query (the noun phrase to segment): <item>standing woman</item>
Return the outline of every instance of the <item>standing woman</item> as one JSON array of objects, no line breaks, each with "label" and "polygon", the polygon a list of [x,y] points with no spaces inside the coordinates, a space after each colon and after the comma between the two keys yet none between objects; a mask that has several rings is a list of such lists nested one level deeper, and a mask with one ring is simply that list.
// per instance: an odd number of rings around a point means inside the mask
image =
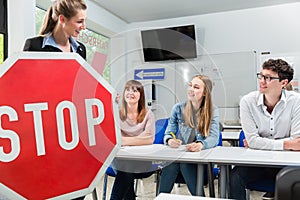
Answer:
[{"label": "standing woman", "polygon": [[76,40],[81,30],[85,29],[86,12],[87,8],[86,4],[84,0],[54,0],[51,7],[49,7],[45,16],[43,24],[40,31],[39,36],[32,38],[26,40],[23,50],[26,51],[34,51],[57,52],[75,52],[85,59],[86,59],[86,49],[84,45]]},{"label": "standing woman", "polygon": [[[82,58],[86,59],[86,49],[84,45],[76,40],[81,30],[85,29],[86,12],[87,8],[86,4],[84,0],[54,0],[52,4],[48,9],[44,19],[43,24],[40,31],[39,36],[33,38],[27,39],[24,46],[23,51],[32,51],[55,52],[75,52],[79,54]],[[76,200],[82,200],[86,197],[84,196],[76,198]]]},{"label": "standing woman", "polygon": [[[184,102],[175,104],[172,110],[170,120],[164,136],[164,143],[173,148],[177,148],[182,144],[186,145],[186,150],[193,152],[198,152],[202,150],[214,147],[218,144],[219,138],[219,115],[217,107],[212,104],[212,98],[211,94],[212,90],[212,82],[207,76],[201,75],[196,75],[190,82],[188,88],[188,100]],[[197,168],[197,164],[179,163],[173,163],[163,168],[161,175],[161,182],[159,190],[160,193],[170,193],[176,180],[177,175],[181,172],[191,194],[196,196]],[[171,132],[175,133],[178,129],[178,140],[172,137]]]},{"label": "standing woman", "polygon": [[[143,85],[139,82],[134,80],[131,80],[126,83],[123,93],[122,104],[120,111],[120,126],[122,137],[122,146],[129,146],[148,145],[153,144],[155,133],[155,120],[154,115],[152,111],[146,109],[145,101],[145,97]],[[112,190],[111,200],[119,200],[123,199],[127,200],[131,200],[135,199],[134,186],[134,179],[139,178],[147,177],[154,172],[149,172],[148,165],[144,165],[140,166],[138,162],[132,162],[134,163],[128,161],[122,162],[115,161],[115,166],[117,170],[117,173]],[[143,169],[137,169],[140,167]]]}]

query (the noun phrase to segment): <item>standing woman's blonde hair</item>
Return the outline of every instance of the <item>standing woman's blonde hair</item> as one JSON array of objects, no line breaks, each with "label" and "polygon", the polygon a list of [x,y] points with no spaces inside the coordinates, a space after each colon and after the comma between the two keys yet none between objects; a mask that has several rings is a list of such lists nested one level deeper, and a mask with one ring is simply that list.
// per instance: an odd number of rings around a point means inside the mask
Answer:
[{"label": "standing woman's blonde hair", "polygon": [[138,112],[137,121],[138,123],[142,122],[146,114],[147,110],[146,111],[145,98],[144,88],[143,86],[139,81],[131,80],[127,82],[123,91],[122,104],[120,111],[120,118],[122,121],[126,120],[127,116],[127,103],[125,100],[125,91],[128,89],[136,89],[140,94],[140,98],[138,102]]},{"label": "standing woman's blonde hair", "polygon": [[50,32],[52,32],[58,21],[59,17],[59,15],[62,15],[69,19],[72,17],[77,15],[78,10],[86,10],[87,6],[84,0],[54,0],[52,4],[48,9],[46,14],[44,18],[43,24],[40,31],[39,35],[44,35]]},{"label": "standing woman's blonde hair", "polygon": [[187,103],[185,107],[183,115],[184,119],[186,125],[190,127],[195,128],[202,134],[206,137],[209,136],[210,131],[210,127],[213,113],[213,108],[211,92],[212,92],[212,82],[209,78],[209,77],[202,75],[197,75],[192,78],[198,78],[203,81],[203,82],[205,86],[202,101],[199,110],[195,111],[200,113],[197,115],[198,119],[197,118],[198,123],[199,124],[195,125],[194,118],[194,113],[192,104],[190,100]]}]

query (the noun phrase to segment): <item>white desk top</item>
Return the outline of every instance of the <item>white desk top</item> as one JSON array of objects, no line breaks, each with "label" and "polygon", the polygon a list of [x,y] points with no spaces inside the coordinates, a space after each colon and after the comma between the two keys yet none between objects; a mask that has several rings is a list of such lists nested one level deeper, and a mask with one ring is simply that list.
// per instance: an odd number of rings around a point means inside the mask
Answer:
[{"label": "white desk top", "polygon": [[210,162],[216,163],[233,164],[239,164],[254,165],[259,166],[257,165],[278,166],[300,166],[300,152],[294,151],[275,151],[257,150],[249,149],[242,147],[222,147],[218,146],[218,147],[212,149],[211,153],[205,158]]},{"label": "white desk top", "polygon": [[237,129],[242,130],[242,126],[239,124],[226,124],[224,123],[222,124],[224,129]]},{"label": "white desk top", "polygon": [[236,131],[231,132],[227,131],[223,131],[222,134],[222,140],[239,140],[239,138],[240,132]]},{"label": "white desk top", "polygon": [[220,198],[211,198],[207,197],[191,196],[183,195],[171,194],[161,193],[153,200],[184,200],[182,199],[187,200],[216,200]]},{"label": "white desk top", "polygon": [[154,145],[134,146],[130,146],[122,147],[118,153],[117,152],[116,158],[121,159],[131,160],[150,161],[175,161],[195,163],[203,163],[210,162],[214,163],[235,164],[260,165],[266,165],[289,166],[300,166],[300,152],[294,151],[273,151],[257,150],[249,149],[242,147],[228,147],[220,146],[210,149],[199,152],[186,152],[184,144],[179,148],[171,148],[168,146],[160,144],[152,144]]},{"label": "white desk top", "polygon": [[221,179],[220,185],[220,189],[219,194],[220,192],[221,197],[226,197],[226,170],[224,169],[225,165],[237,165],[258,166],[256,167],[263,166],[279,167],[288,166],[300,166],[300,152],[292,151],[275,151],[257,150],[249,149],[242,147],[215,147],[206,158],[211,162],[221,164],[220,181]]},{"label": "white desk top", "polygon": [[129,146],[121,147],[121,148],[118,153],[117,152],[116,158],[121,159],[131,160],[150,161],[170,161],[191,162],[189,163],[198,162],[196,163],[202,162],[206,162],[206,156],[210,153],[211,149],[200,151],[202,152],[187,152],[185,149],[185,145],[180,146],[182,147],[176,148],[170,148],[169,146],[161,144],[152,144],[154,145],[133,146]]},{"label": "white desk top", "polygon": [[[168,146],[160,144],[153,144],[153,145],[122,147],[115,158],[127,160],[152,161],[173,161],[195,163],[217,163],[227,165],[244,165],[267,166],[300,166],[300,152],[292,151],[270,151],[247,149],[243,147],[228,147],[220,146],[210,149],[199,152],[187,152],[184,145],[179,148],[171,148]],[[176,196],[167,196],[167,197],[162,194],[157,197],[156,200],[169,199],[171,200],[176,199],[182,199],[182,197],[176,198]],[[226,196],[222,188],[227,188],[223,185],[226,185],[225,181],[221,181],[221,190],[220,192],[222,197]],[[203,188],[199,177],[198,179],[199,183],[197,181],[198,188]],[[221,176],[225,177],[224,176],[224,170],[221,170]],[[185,198],[184,199],[192,199],[195,197]],[[201,169],[198,164],[198,170]],[[202,197],[202,199],[208,199],[203,197]]]}]

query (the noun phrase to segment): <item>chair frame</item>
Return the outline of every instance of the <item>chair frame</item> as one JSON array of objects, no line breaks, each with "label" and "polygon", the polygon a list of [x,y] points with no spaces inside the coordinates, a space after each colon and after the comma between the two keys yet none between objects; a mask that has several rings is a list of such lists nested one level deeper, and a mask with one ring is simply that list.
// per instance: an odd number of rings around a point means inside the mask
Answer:
[{"label": "chair frame", "polygon": [[289,200],[300,199],[300,192],[297,192],[297,194],[293,193],[294,188],[297,184],[297,191],[300,186],[300,167],[285,167],[279,171],[276,177],[275,195],[275,199],[278,200]]}]

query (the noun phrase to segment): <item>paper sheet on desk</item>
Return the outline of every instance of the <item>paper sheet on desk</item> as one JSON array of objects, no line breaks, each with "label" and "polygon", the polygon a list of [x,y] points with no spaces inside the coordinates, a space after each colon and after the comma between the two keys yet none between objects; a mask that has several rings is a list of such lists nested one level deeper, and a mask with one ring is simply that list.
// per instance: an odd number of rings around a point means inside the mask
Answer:
[{"label": "paper sheet on desk", "polygon": [[258,159],[271,159],[275,157],[275,152],[263,150],[249,149],[248,148],[244,154],[243,152],[243,156],[245,156],[247,158],[253,158],[251,157]]}]

